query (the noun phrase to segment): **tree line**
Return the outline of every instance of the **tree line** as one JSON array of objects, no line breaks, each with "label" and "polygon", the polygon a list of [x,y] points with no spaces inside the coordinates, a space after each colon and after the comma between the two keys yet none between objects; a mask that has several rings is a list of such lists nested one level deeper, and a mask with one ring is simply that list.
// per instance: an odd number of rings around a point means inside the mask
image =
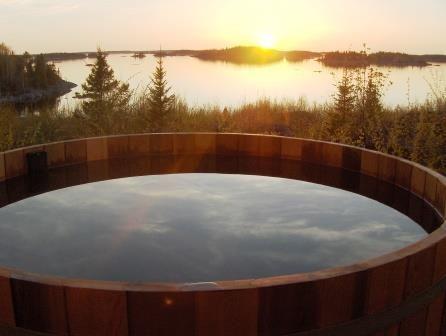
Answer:
[{"label": "tree line", "polygon": [[48,64],[45,59],[44,55],[31,56],[30,54],[26,52],[22,55],[17,55],[7,46],[2,42],[0,45],[0,97],[5,96],[21,94],[31,89],[44,89],[59,82],[61,79],[59,73],[54,64]]},{"label": "tree line", "polygon": [[429,66],[431,62],[437,62],[446,63],[446,55],[413,55],[396,52],[378,52],[369,54],[365,52],[347,51],[342,52],[338,51],[333,52],[328,52],[324,53],[320,60],[324,65],[332,67],[356,67],[366,65],[388,66],[399,67],[416,66],[420,67]]},{"label": "tree line", "polygon": [[321,56],[321,53],[306,51],[282,51],[253,46],[240,46],[231,48],[197,51],[190,52],[189,56],[195,57],[202,60],[209,61],[219,61],[242,65],[245,64],[269,64],[279,62],[285,59],[290,62],[300,62],[308,59],[312,59]]},{"label": "tree line", "polygon": [[191,106],[171,93],[167,80],[162,55],[160,54],[148,88],[140,95],[133,94],[128,85],[117,80],[102,51],[98,50],[96,62],[77,97],[81,99],[78,107],[68,109],[43,111],[37,115],[18,117],[13,109],[0,108],[0,150],[34,144],[75,138],[114,134],[152,132],[241,132],[271,134],[317,139],[349,144],[397,155],[431,167],[446,175],[446,86],[432,86],[432,96],[423,103],[391,108],[384,106],[382,98],[389,83],[386,75],[369,65],[353,68],[344,68],[342,77],[335,83],[333,99],[325,104],[309,104],[303,99],[292,101],[278,101],[264,99],[234,108],[224,108],[217,106]]}]

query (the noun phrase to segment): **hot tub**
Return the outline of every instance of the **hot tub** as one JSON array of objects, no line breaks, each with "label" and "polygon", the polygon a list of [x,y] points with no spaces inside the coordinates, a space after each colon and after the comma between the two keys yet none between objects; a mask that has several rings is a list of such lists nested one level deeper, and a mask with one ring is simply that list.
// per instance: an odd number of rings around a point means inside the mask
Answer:
[{"label": "hot tub", "polygon": [[[446,210],[446,185],[444,177],[415,163],[380,153],[331,143],[283,137],[239,134],[148,134],[84,139],[14,150],[0,154],[0,212],[0,232],[4,239],[0,275],[0,334],[103,335],[441,335],[443,309],[446,286],[446,244],[443,224]],[[27,153],[46,151],[48,171],[28,174]]]}]

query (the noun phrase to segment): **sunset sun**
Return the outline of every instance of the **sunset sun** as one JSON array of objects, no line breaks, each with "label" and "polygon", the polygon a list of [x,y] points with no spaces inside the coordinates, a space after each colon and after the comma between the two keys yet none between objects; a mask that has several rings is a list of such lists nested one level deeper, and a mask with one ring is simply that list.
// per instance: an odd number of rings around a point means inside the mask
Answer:
[{"label": "sunset sun", "polygon": [[260,47],[267,48],[273,48],[276,44],[276,38],[272,34],[266,33],[264,34],[259,35],[258,40],[258,42],[257,42]]}]

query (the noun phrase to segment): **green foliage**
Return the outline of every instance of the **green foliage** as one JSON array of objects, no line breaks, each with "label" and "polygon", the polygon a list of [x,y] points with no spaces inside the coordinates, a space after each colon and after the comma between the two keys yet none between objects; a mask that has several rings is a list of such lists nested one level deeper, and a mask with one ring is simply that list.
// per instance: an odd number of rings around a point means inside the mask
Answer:
[{"label": "green foliage", "polygon": [[370,67],[357,71],[356,90],[358,97],[358,102],[357,106],[359,118],[358,127],[359,125],[359,137],[355,139],[355,143],[363,147],[376,150],[385,151],[386,147],[388,131],[386,125],[383,114],[382,98],[386,81],[386,75]]},{"label": "green foliage", "polygon": [[[239,64],[268,64],[278,62],[284,59],[287,54],[273,49],[267,49],[259,47],[249,47],[240,46],[236,47],[217,50],[206,50],[197,52],[194,56],[200,59],[208,61],[221,61]],[[298,52],[293,54],[289,54],[290,58],[297,58]],[[303,57],[303,54],[299,55]]]},{"label": "green foliage", "polygon": [[[240,132],[283,135],[334,141],[379,150],[417,161],[446,175],[446,90],[441,84],[433,91],[432,98],[423,104],[392,108],[385,108],[381,102],[387,79],[385,75],[368,66],[345,70],[342,77],[336,84],[336,90],[332,104],[310,105],[304,100],[278,102],[266,99],[233,108],[221,108],[217,106],[191,107],[170,93],[162,61],[159,57],[148,94],[138,97],[135,104],[130,104],[131,95],[127,85],[117,81],[102,52],[98,49],[98,57],[92,72],[83,86],[83,93],[77,96],[84,99],[77,108],[63,111],[43,111],[38,114],[19,118],[13,109],[0,106],[0,151],[16,147],[67,139],[109,134],[151,132]],[[10,53],[0,45],[0,53]],[[25,67],[30,65],[25,60]]]},{"label": "green foliage", "polygon": [[15,112],[10,108],[3,108],[0,112],[0,151],[4,151],[11,148],[15,147],[15,142],[18,137],[15,131],[17,122],[17,118]]},{"label": "green foliage", "polygon": [[335,67],[351,67],[351,68],[371,65],[400,67],[413,66],[425,66],[429,65],[429,62],[444,61],[446,58],[444,55],[412,55],[394,52],[380,52],[369,54],[363,52],[365,51],[358,52],[352,51],[341,52],[338,51],[325,53],[321,59],[321,62],[328,66]]},{"label": "green foliage", "polygon": [[131,96],[128,83],[122,83],[114,78],[114,72],[107,62],[106,55],[98,48],[96,57],[96,61],[86,81],[82,86],[83,93],[76,93],[76,98],[83,99],[81,103],[81,110],[77,111],[77,116],[85,121],[85,125],[92,134],[103,134],[118,133],[126,128],[126,112]]},{"label": "green foliage", "polygon": [[44,55],[32,56],[26,52],[22,56],[13,54],[15,53],[7,46],[3,42],[0,45],[0,96],[15,95],[23,93],[33,89],[44,89],[59,82],[61,79],[57,70],[53,64],[48,64],[45,59]]},{"label": "green foliage", "polygon": [[414,142],[414,147],[412,155],[412,159],[441,171],[446,174],[446,96],[444,99],[426,103],[423,107],[420,113],[420,118],[417,126],[417,130]]},{"label": "green foliage", "polygon": [[419,119],[419,115],[418,111],[414,110],[402,110],[401,108],[397,108],[393,113],[394,118],[391,123],[393,126],[390,132],[389,146],[389,150],[391,153],[401,157],[407,158],[411,158],[412,154],[414,150],[414,140],[417,135],[417,127]]},{"label": "green foliage", "polygon": [[[353,68],[344,68],[342,77],[336,84],[336,92],[334,96],[334,101],[333,108],[328,110],[323,125],[323,134],[324,138],[333,141],[352,144],[363,147],[382,151],[386,151],[389,145],[388,140],[389,135],[388,118],[384,114],[384,110],[382,102],[382,98],[387,81],[387,76],[364,62],[362,66]],[[364,45],[364,50],[360,53],[353,53],[352,55],[358,58],[358,62],[362,59],[367,59],[368,55]]]},{"label": "green foliage", "polygon": [[351,141],[350,137],[351,133],[351,127],[353,120],[357,100],[355,87],[353,79],[353,72],[347,69],[344,69],[342,77],[336,86],[336,92],[334,96],[334,108],[328,111],[324,123],[324,136],[336,142],[347,142]]},{"label": "green foliage", "polygon": [[[236,108],[222,108],[214,106],[190,107],[183,101],[177,99],[172,107],[171,122],[162,130],[168,132],[241,132],[290,136],[337,141],[328,134],[325,126],[328,116],[336,113],[334,105],[317,105],[309,106],[304,100],[277,102],[264,99],[255,103],[246,104]],[[377,120],[385,130],[381,145],[383,151],[420,162],[446,175],[446,103],[441,104],[427,103],[407,108],[383,109]],[[147,130],[140,120],[141,105],[128,105],[118,120],[126,120],[120,131],[106,132],[102,129],[91,128],[88,121],[79,110],[57,111],[45,111],[39,114],[20,117],[11,109],[0,107],[0,151],[16,147],[66,139],[117,133],[139,133]],[[353,135],[346,133],[345,143],[354,145]],[[351,128],[356,124],[352,121]]]},{"label": "green foliage", "polygon": [[34,72],[34,76],[33,81],[34,79],[34,85],[35,85],[40,82],[41,87],[46,88],[48,85],[48,74],[46,66],[46,62],[43,55],[42,54],[37,56],[36,55],[35,61]]},{"label": "green foliage", "polygon": [[76,130],[73,116],[61,112],[56,110],[43,110],[39,113],[35,114],[31,114],[24,117],[18,115],[14,108],[0,105],[0,151],[4,151],[9,149],[37,144],[52,142],[87,135]]},{"label": "green foliage", "polygon": [[167,85],[166,72],[163,63],[162,56],[159,56],[157,62],[157,66],[152,76],[150,85],[148,95],[144,97],[142,104],[143,104],[143,116],[147,125],[147,129],[153,132],[160,132],[166,129],[169,124],[172,120],[173,114],[173,108],[175,104],[175,96],[170,94],[171,88]]}]

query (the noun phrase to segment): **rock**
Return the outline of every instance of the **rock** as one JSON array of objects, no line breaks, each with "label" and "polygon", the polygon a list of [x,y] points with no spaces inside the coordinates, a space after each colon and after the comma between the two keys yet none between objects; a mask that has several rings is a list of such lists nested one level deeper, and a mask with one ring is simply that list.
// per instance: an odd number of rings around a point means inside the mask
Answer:
[{"label": "rock", "polygon": [[32,103],[37,102],[44,99],[58,97],[66,94],[70,92],[74,88],[78,86],[71,82],[62,80],[56,84],[45,89],[31,89],[24,93],[18,95],[10,96],[6,96],[0,97],[0,104],[15,103]]}]

